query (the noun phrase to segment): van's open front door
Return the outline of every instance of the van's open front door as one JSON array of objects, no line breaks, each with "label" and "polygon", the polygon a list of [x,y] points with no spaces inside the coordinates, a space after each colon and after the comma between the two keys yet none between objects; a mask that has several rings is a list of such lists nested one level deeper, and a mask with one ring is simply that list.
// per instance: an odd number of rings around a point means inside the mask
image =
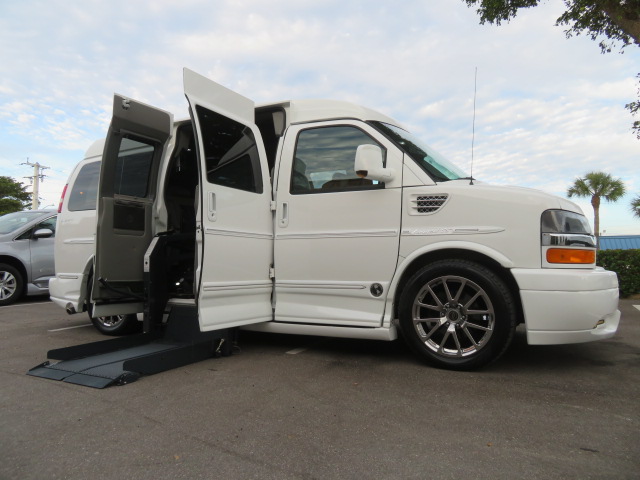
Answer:
[{"label": "van's open front door", "polygon": [[184,90],[188,100],[198,142],[198,154],[200,162],[199,217],[196,222],[196,233],[199,264],[196,273],[198,289],[197,297],[200,327],[204,331],[262,322],[272,319],[270,268],[273,256],[273,227],[271,211],[271,189],[265,151],[260,133],[254,121],[255,107],[252,101],[192,71],[184,69]]},{"label": "van's open front door", "polygon": [[173,115],[167,112],[115,94],[112,119],[105,145],[100,175],[97,215],[96,254],[92,293],[95,316],[143,312],[143,268],[144,254],[155,233],[152,226],[153,203],[156,197],[158,174],[165,145],[171,134],[173,121]]}]

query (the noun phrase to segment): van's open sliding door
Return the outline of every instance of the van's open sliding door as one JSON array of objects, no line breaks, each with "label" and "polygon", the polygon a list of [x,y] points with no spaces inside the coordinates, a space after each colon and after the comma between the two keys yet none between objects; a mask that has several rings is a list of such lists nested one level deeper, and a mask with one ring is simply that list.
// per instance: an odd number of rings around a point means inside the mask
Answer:
[{"label": "van's open sliding door", "polygon": [[260,133],[254,121],[255,109],[252,101],[192,71],[184,69],[184,87],[197,137],[200,166],[200,216],[196,221],[196,231],[199,265],[195,275],[199,278],[197,298],[201,331],[206,331],[272,320],[272,282],[269,274],[273,256],[273,227],[271,211],[271,188],[265,151]]},{"label": "van's open sliding door", "polygon": [[92,296],[95,316],[141,312],[143,308],[143,268],[144,254],[153,237],[152,218],[153,204],[156,197],[158,174],[166,143],[172,132],[173,116],[167,112],[119,95],[114,95],[113,116],[106,140],[100,175],[97,216],[96,247],[96,256]]}]

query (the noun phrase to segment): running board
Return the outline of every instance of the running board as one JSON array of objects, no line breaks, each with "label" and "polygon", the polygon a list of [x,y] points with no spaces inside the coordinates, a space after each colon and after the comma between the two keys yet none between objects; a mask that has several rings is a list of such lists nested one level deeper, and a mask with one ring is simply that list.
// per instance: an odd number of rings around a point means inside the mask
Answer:
[{"label": "running board", "polygon": [[103,388],[113,385],[124,385],[135,381],[143,375],[150,375],[200,361],[218,355],[231,355],[234,331],[228,329],[210,332],[200,332],[196,306],[178,305],[172,308],[166,325],[161,333],[147,333],[48,351],[47,358],[60,361],[56,363],[45,362],[29,370],[28,375],[56,380],[97,388]]}]

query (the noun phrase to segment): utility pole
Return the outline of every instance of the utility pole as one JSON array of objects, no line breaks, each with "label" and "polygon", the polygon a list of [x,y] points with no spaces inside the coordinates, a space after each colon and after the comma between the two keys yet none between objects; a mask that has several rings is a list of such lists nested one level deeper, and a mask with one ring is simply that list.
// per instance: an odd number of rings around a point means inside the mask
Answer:
[{"label": "utility pole", "polygon": [[28,157],[26,163],[21,164],[31,166],[34,168],[33,172],[33,176],[26,177],[24,178],[29,178],[33,186],[32,201],[32,210],[37,210],[39,207],[39,184],[40,180],[43,180],[45,176],[40,172],[50,167],[40,165],[37,161],[34,165],[31,161],[30,163]]}]

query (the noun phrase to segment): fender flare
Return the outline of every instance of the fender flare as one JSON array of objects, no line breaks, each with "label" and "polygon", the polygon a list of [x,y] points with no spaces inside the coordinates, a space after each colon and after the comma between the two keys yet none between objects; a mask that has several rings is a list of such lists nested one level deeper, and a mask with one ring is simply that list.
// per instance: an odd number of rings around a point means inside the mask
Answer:
[{"label": "fender flare", "polygon": [[463,241],[443,241],[436,243],[424,246],[413,251],[406,257],[399,256],[399,262],[389,287],[383,320],[383,326],[389,327],[395,315],[394,313],[398,287],[401,281],[405,279],[405,275],[408,270],[425,255],[432,254],[439,251],[461,251],[468,252],[474,255],[479,255],[489,259],[506,269],[510,269],[514,267],[513,261],[498,251],[488,246],[473,242]]}]

